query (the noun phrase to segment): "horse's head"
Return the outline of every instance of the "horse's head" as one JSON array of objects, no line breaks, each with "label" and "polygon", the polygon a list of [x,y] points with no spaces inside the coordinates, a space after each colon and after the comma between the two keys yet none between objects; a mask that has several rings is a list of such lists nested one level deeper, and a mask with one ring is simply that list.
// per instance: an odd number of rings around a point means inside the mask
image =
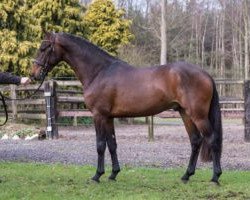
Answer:
[{"label": "horse's head", "polygon": [[52,70],[54,66],[58,64],[61,60],[62,56],[60,50],[60,48],[56,41],[56,34],[54,33],[50,33],[46,32],[45,35],[44,39],[43,39],[39,49],[38,50],[36,58],[34,59],[33,66],[31,72],[31,77],[37,80],[41,80],[42,79],[46,76],[48,72]]}]

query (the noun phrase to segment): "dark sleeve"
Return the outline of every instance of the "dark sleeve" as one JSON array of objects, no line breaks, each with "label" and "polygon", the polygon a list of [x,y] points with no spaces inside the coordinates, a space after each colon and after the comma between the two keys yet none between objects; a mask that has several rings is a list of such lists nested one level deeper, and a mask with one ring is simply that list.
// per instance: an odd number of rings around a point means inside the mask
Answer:
[{"label": "dark sleeve", "polygon": [[21,80],[22,79],[18,76],[13,75],[9,73],[4,73],[0,72],[0,84],[16,84],[16,85],[20,84]]}]

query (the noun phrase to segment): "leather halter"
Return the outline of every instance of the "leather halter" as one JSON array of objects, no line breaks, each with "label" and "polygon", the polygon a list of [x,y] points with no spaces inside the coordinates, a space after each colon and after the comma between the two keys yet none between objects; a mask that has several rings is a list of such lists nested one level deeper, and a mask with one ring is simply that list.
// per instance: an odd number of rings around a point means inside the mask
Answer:
[{"label": "leather halter", "polygon": [[55,40],[54,35],[52,39],[53,40],[44,40],[41,42],[49,42],[50,44],[44,49],[44,53],[46,53],[43,61],[35,59],[34,61],[33,59],[33,63],[34,63],[39,66],[41,66],[41,69],[39,74],[42,78],[43,80],[48,73],[50,68],[49,61],[51,57],[52,52],[54,52],[54,48]]}]

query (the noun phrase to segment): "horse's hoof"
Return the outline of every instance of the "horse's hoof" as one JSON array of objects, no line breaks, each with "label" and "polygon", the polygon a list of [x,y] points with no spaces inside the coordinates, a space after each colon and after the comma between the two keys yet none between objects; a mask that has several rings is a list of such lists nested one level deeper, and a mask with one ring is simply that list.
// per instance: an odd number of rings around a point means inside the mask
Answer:
[{"label": "horse's hoof", "polygon": [[184,174],[181,179],[184,184],[186,184],[189,180],[189,176],[188,176],[185,174]]},{"label": "horse's hoof", "polygon": [[218,180],[213,180],[212,178],[211,183],[212,183],[217,186],[220,186],[220,184]]},{"label": "horse's hoof", "polygon": [[116,180],[116,178],[117,174],[112,173],[109,177],[109,180]]},{"label": "horse's hoof", "polygon": [[96,178],[95,176],[90,179],[96,183],[100,183],[100,182],[99,178]]},{"label": "horse's hoof", "polygon": [[190,179],[183,179],[182,177],[181,181],[185,184],[187,184],[189,180]]},{"label": "horse's hoof", "polygon": [[114,178],[110,176],[108,179],[111,181],[116,181],[116,178]]},{"label": "horse's hoof", "polygon": [[110,176],[109,175],[109,180],[110,180],[116,181],[116,178],[119,172],[120,172],[120,168],[119,170],[113,171],[112,172]]},{"label": "horse's hoof", "polygon": [[92,178],[90,178],[86,180],[86,184],[99,184],[101,182],[99,180],[97,181]]}]

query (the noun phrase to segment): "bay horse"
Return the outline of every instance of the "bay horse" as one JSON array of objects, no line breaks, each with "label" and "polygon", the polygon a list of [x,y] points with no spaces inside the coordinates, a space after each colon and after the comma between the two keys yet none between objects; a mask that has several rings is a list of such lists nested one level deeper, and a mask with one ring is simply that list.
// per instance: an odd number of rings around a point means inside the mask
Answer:
[{"label": "bay horse", "polygon": [[65,33],[46,33],[39,49],[31,71],[31,76],[35,79],[39,80],[43,79],[52,68],[60,62],[65,61],[74,71],[76,75],[83,85],[84,95],[84,99],[88,109],[92,112],[93,116],[96,134],[96,145],[98,156],[97,169],[95,174],[91,179],[97,182],[104,173],[104,154],[107,145],[111,155],[112,165],[112,172],[108,179],[115,180],[120,170],[117,154],[117,146],[114,125],[114,118],[152,116],[168,109],[173,109],[179,112],[182,118],[191,143],[191,154],[189,164],[185,173],[182,177],[182,182],[187,182],[190,176],[194,174],[199,153],[201,148],[201,157],[203,161],[213,161],[213,175],[211,181],[217,183],[222,172],[220,163],[222,148],[222,130],[221,113],[219,105],[219,99],[215,84],[212,78],[198,66],[184,62],[178,62],[159,66],[142,68],[136,68],[119,59],[112,56],[98,47],[84,39],[76,36]]}]

